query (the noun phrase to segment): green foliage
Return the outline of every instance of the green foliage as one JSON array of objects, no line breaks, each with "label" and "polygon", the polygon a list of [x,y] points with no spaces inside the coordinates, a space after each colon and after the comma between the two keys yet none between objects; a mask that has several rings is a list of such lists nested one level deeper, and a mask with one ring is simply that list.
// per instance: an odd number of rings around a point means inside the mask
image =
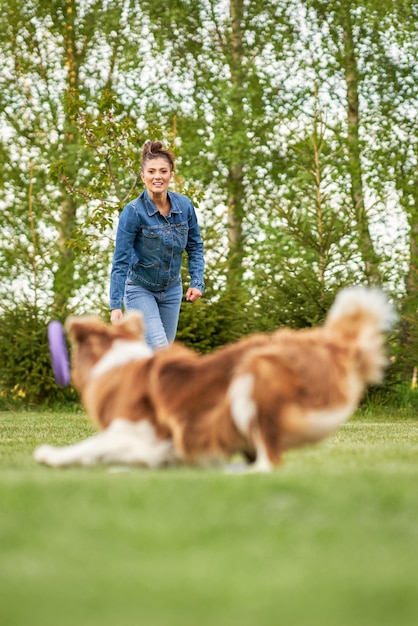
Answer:
[{"label": "green foliage", "polygon": [[377,273],[387,291],[405,298],[400,307],[403,321],[395,363],[399,380],[410,379],[418,349],[416,325],[417,296],[417,133],[415,119],[418,77],[416,1],[367,0],[233,1],[210,0],[130,1],[125,4],[99,1],[11,0],[0,14],[0,55],[4,69],[0,77],[0,203],[0,301],[12,309],[10,293],[16,293],[36,308],[45,302],[60,319],[70,312],[106,311],[110,261],[116,220],[121,207],[138,192],[138,167],[144,139],[159,138],[172,147],[178,156],[174,188],[191,196],[197,206],[207,251],[206,297],[194,305],[183,303],[178,338],[204,352],[254,330],[270,330],[280,325],[300,327],[321,322],[337,290],[347,284],[364,282]]},{"label": "green foliage", "polygon": [[56,169],[61,180],[65,182],[67,191],[74,197],[90,205],[92,210],[79,224],[74,234],[72,245],[90,252],[95,242],[108,235],[113,227],[114,219],[128,202],[142,191],[142,183],[140,177],[140,168],[142,148],[146,138],[164,136],[164,131],[155,125],[150,125],[144,130],[139,130],[135,121],[121,107],[112,93],[106,91],[97,112],[91,113],[80,110],[78,117],[78,129],[82,142],[91,158],[86,165],[88,172],[86,178],[88,182],[74,183],[70,177],[63,178],[59,168],[59,163],[52,164],[51,173]]},{"label": "green foliage", "polygon": [[209,287],[203,297],[195,303],[183,302],[181,310],[177,339],[201,353],[206,353],[216,348],[236,340],[250,332],[254,327],[254,319],[252,319],[248,297],[248,293],[245,287],[224,288],[217,291]]},{"label": "green foliage", "polygon": [[29,303],[19,304],[12,308],[4,310],[0,318],[0,343],[2,347],[2,352],[0,360],[0,406],[5,407],[15,406],[21,404],[28,407],[52,405],[77,402],[77,396],[71,388],[63,388],[58,386],[54,379],[50,358],[47,337],[47,324],[50,320],[46,319],[44,313]]}]

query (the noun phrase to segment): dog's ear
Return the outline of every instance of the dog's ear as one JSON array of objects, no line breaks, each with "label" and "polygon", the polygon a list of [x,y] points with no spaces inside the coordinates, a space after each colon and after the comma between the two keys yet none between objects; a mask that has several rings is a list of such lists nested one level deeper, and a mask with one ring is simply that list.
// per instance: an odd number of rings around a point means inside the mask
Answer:
[{"label": "dog's ear", "polygon": [[119,327],[124,329],[128,334],[137,339],[142,339],[144,334],[144,326],[142,314],[138,311],[130,311],[115,324],[115,328]]},{"label": "dog's ear", "polygon": [[68,317],[65,323],[65,329],[71,341],[78,343],[84,342],[86,338],[92,335],[106,335],[110,338],[115,339],[119,337],[123,337],[135,339],[143,339],[144,333],[144,327],[143,318],[140,312],[132,311],[122,317],[121,320],[112,325],[106,324],[101,318],[94,316]]},{"label": "dog's ear", "polygon": [[74,342],[81,343],[87,337],[93,333],[103,332],[106,327],[105,323],[98,317],[86,316],[84,317],[69,317],[65,322],[65,329],[70,339]]}]

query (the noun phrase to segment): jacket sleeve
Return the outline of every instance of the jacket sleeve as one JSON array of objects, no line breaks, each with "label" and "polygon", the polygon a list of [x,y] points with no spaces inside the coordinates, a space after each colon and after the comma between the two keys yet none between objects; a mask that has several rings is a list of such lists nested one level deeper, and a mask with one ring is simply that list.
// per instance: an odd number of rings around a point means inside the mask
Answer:
[{"label": "jacket sleeve", "polygon": [[112,264],[110,283],[110,310],[117,309],[122,309],[126,280],[131,261],[133,249],[133,245],[139,229],[139,219],[132,205],[128,203],[123,210],[120,216],[117,230],[115,247]]},{"label": "jacket sleeve", "polygon": [[191,201],[190,202],[190,209],[188,219],[188,240],[186,246],[186,251],[188,255],[188,269],[191,280],[190,287],[198,288],[203,294],[204,290],[204,249],[196,214],[195,209]]}]

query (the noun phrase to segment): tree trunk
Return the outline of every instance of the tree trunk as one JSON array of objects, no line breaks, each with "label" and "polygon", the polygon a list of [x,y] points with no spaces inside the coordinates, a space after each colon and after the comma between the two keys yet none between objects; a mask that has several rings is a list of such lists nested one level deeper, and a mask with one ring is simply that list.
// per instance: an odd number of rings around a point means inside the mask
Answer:
[{"label": "tree trunk", "polygon": [[[64,96],[64,109],[65,113],[63,150],[66,169],[65,175],[71,180],[70,170],[74,164],[74,146],[78,143],[77,120],[77,108],[79,80],[79,66],[76,49],[76,19],[77,3],[72,0],[68,0],[66,8],[65,21],[63,25],[64,33],[64,60],[67,71],[67,87]],[[65,191],[65,181],[62,188],[61,212],[61,220],[58,227],[59,233],[57,241],[58,262],[54,277],[54,298],[53,307],[54,315],[60,318],[65,318],[68,313],[68,303],[75,290],[74,269],[74,251],[70,244],[73,237],[76,224],[77,208],[75,200]]]},{"label": "tree trunk", "polygon": [[[408,271],[405,282],[406,290],[405,297],[402,299],[399,341],[401,348],[399,358],[401,365],[401,374],[405,381],[411,380],[413,369],[417,366],[418,342],[418,324],[417,320],[418,300],[418,187],[418,168],[416,168],[415,177],[415,181],[408,183],[402,175],[402,183],[404,186],[402,193],[403,204],[408,217],[410,227],[409,240],[409,264]],[[413,199],[413,205],[411,205],[411,199]]]},{"label": "tree trunk", "polygon": [[244,118],[243,95],[243,70],[242,66],[243,48],[242,17],[244,9],[243,0],[231,0],[230,5],[231,29],[231,59],[230,63],[231,77],[231,125],[233,133],[231,140],[232,145],[231,156],[228,166],[227,191],[228,215],[229,257],[229,283],[239,284],[242,278],[244,253],[243,218],[244,211],[243,207],[245,194],[243,175],[243,156],[240,148],[242,127]]},{"label": "tree trunk", "polygon": [[347,98],[347,120],[348,136],[347,141],[351,187],[351,198],[358,230],[359,244],[364,264],[366,277],[369,283],[377,283],[381,282],[379,263],[370,234],[368,217],[366,212],[362,176],[361,151],[359,135],[360,121],[359,92],[359,82],[357,62],[351,22],[350,9],[347,9],[345,22],[343,26],[344,55],[343,59]]}]

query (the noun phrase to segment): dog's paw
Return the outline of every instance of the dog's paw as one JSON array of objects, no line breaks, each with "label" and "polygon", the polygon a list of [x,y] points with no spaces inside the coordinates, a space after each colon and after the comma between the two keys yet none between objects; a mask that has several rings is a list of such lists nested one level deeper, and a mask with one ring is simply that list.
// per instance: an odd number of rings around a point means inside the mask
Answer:
[{"label": "dog's paw", "polygon": [[50,445],[45,444],[37,448],[34,452],[33,456],[35,460],[39,463],[55,467],[61,466],[60,457],[60,449]]},{"label": "dog's paw", "polygon": [[253,463],[247,466],[246,473],[249,474],[267,474],[272,472],[273,466],[268,461],[264,460],[257,460]]}]

